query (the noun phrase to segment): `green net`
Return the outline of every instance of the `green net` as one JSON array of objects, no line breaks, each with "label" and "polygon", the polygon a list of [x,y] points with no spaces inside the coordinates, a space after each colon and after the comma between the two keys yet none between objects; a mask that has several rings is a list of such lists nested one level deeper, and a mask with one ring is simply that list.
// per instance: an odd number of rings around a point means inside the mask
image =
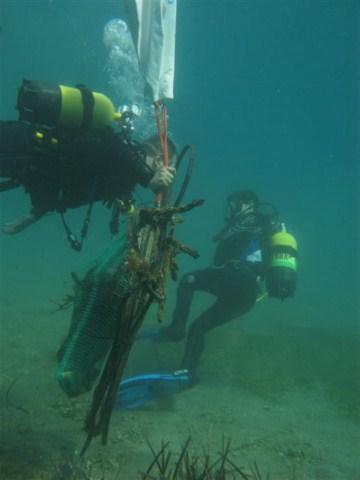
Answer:
[{"label": "green net", "polygon": [[58,354],[59,360],[56,376],[63,390],[70,396],[75,396],[91,389],[101,370],[106,356],[112,344],[116,328],[116,324],[122,305],[122,301],[128,290],[127,274],[124,270],[124,259],[128,251],[128,245],[125,237],[121,237],[112,244],[79,279],[75,288],[75,296],[71,323],[69,333]]}]

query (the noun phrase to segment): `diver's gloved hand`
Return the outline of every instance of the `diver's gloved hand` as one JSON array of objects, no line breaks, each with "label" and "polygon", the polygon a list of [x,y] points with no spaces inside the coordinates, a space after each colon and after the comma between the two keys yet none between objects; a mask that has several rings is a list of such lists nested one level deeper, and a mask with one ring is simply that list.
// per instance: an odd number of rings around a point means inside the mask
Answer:
[{"label": "diver's gloved hand", "polygon": [[2,232],[8,235],[13,235],[19,233],[40,219],[44,214],[38,214],[31,212],[23,215],[12,222],[4,224],[1,228]]},{"label": "diver's gloved hand", "polygon": [[161,165],[161,166],[157,167],[153,176],[149,183],[149,186],[154,193],[157,193],[169,187],[172,183],[175,177],[176,171],[175,167]]}]

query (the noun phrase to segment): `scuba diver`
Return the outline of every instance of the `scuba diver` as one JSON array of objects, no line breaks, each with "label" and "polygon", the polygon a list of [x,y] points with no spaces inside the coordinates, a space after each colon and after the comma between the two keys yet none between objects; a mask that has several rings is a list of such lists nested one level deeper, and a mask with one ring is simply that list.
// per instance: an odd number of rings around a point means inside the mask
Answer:
[{"label": "scuba diver", "polygon": [[[196,374],[205,344],[205,337],[208,332],[250,311],[257,301],[267,294],[261,291],[261,282],[265,279],[268,296],[283,299],[294,295],[296,284],[296,266],[297,244],[293,236],[286,232],[284,224],[278,223],[276,209],[269,204],[260,204],[257,196],[252,190],[241,190],[230,195],[227,200],[227,209],[224,228],[212,239],[216,244],[213,266],[186,274],[181,280],[178,287],[176,304],[170,325],[161,328],[155,332],[140,333],[139,338],[147,338],[155,340],[180,341],[186,337],[185,351],[179,368],[188,370],[192,385],[198,381]],[[186,327],[194,294],[197,291],[204,291],[216,297],[215,302],[192,322],[186,335]],[[262,210],[270,208],[270,213]]]},{"label": "scuba diver", "polygon": [[[130,206],[132,192],[137,184],[150,188],[153,192],[158,193],[173,182],[175,170],[171,162],[176,156],[176,146],[168,139],[170,166],[162,165],[159,139],[155,136],[139,144],[130,138],[132,131],[131,110],[121,114],[116,112],[110,100],[105,96],[80,85],[75,88],[53,85],[25,80],[18,92],[17,108],[19,112],[19,121],[0,121],[0,177],[8,178],[0,184],[0,192],[22,186],[30,196],[32,206],[30,212],[3,226],[2,231],[7,234],[17,234],[51,211],[60,213],[70,244],[76,250],[81,250],[81,245],[86,235],[93,203],[99,201],[114,209],[111,225],[112,234],[117,232],[116,222],[121,206]],[[88,204],[88,208],[79,242],[65,222],[64,213],[68,208],[76,208]],[[111,126],[116,119],[118,128]]]}]

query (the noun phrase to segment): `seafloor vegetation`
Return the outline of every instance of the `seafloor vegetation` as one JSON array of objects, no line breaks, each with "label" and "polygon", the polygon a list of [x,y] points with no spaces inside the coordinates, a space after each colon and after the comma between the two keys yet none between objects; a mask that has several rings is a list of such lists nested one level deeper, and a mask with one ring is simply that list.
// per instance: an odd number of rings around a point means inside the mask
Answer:
[{"label": "seafloor vegetation", "polygon": [[[55,480],[119,480],[125,477],[129,480],[226,480],[234,479],[251,480],[270,480],[270,474],[262,472],[256,462],[247,467],[239,466],[232,457],[232,453],[230,440],[222,440],[222,446],[219,452],[212,454],[208,452],[196,453],[191,449],[191,441],[190,436],[180,451],[172,449],[169,442],[163,442],[157,451],[150,443],[147,443],[153,457],[147,468],[128,478],[122,466],[110,472],[109,465],[97,457],[86,459],[68,455],[64,455],[57,458],[49,457],[48,467],[34,476],[33,471],[34,466],[30,460],[26,469],[20,461],[18,472],[13,469],[14,465],[8,470],[4,464],[1,469],[2,478],[18,480],[22,479]],[[296,479],[295,468],[288,478],[292,480]]]}]

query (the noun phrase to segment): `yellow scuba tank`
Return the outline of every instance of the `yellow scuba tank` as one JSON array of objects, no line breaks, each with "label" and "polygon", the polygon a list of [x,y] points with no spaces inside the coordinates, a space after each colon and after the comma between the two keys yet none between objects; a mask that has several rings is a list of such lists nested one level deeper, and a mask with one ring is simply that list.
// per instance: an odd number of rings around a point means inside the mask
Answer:
[{"label": "yellow scuba tank", "polygon": [[114,120],[118,120],[122,115],[117,113],[110,99],[101,93],[94,92],[81,85],[74,87],[69,87],[61,85],[52,85],[34,81],[24,80],[18,92],[17,107],[19,114],[19,119],[50,127],[59,127],[75,129],[77,128],[88,129],[102,129],[110,125]]},{"label": "yellow scuba tank", "polygon": [[295,238],[287,232],[284,225],[282,225],[282,231],[273,234],[270,239],[268,266],[265,279],[266,281],[266,288],[269,296],[281,299],[292,297],[295,293],[297,277],[297,242]]}]

